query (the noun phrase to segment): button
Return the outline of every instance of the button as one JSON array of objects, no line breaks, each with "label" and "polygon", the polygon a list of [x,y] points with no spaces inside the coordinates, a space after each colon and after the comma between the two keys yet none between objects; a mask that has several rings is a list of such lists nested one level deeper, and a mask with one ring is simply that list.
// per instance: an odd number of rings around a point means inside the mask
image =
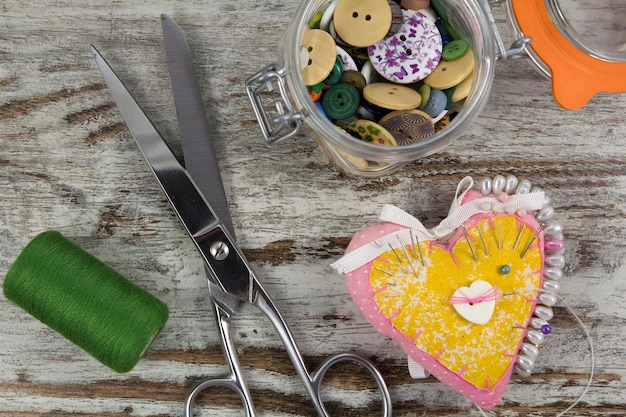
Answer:
[{"label": "button", "polygon": [[378,42],[385,37],[391,26],[392,18],[392,14],[387,0],[340,0],[335,9],[333,19],[336,32],[344,41],[353,46],[364,47],[371,45]]},{"label": "button", "polygon": [[436,89],[431,89],[430,96],[426,104],[422,110],[432,117],[438,116],[441,112],[445,110],[447,105],[448,99],[446,95],[443,91]]},{"label": "button", "polygon": [[449,125],[451,118],[449,114],[446,114],[438,120],[435,124],[435,133],[437,133],[441,131]]},{"label": "button", "polygon": [[418,107],[419,110],[423,110],[423,109],[426,105],[427,102],[430,97],[431,90],[430,86],[426,84],[422,84],[418,89],[418,93],[420,94],[421,98],[421,102],[419,106]]},{"label": "button", "polygon": [[395,35],[388,37],[368,48],[368,53],[373,67],[385,78],[393,82],[403,84],[414,83],[423,79],[435,69],[440,60],[443,46],[440,33],[435,25],[423,14],[418,11],[404,9],[403,14],[403,25]]},{"label": "button", "polygon": [[442,58],[447,61],[453,61],[458,59],[462,57],[468,50],[468,44],[465,40],[459,39],[457,40],[453,40],[443,47]]},{"label": "button", "polygon": [[323,82],[328,85],[333,85],[338,83],[343,73],[344,69],[343,62],[340,56],[336,56],[335,63],[331,72],[328,76]]},{"label": "button", "polygon": [[362,68],[361,67],[361,72],[363,75],[365,79],[367,84],[369,84],[377,82],[381,79],[377,71],[375,70],[370,61],[366,61]]},{"label": "button", "polygon": [[360,72],[353,70],[346,70],[342,75],[340,82],[350,84],[357,88],[358,92],[362,92],[362,91],[366,85],[366,81],[364,76]]},{"label": "button", "polygon": [[445,9],[441,3],[440,0],[431,0],[431,5],[432,7],[441,19],[444,22],[448,22],[449,19],[447,13]]},{"label": "button", "polygon": [[446,96],[447,101],[445,109],[448,110],[452,108],[454,103],[452,99],[452,94],[453,96],[456,87],[451,87],[451,88],[444,90],[443,91],[443,92]]},{"label": "button", "polygon": [[383,83],[374,83],[366,85],[363,91],[363,96],[366,100],[375,105],[386,109],[395,110],[408,110],[416,108],[421,104],[421,97],[418,92],[406,86]]},{"label": "button", "polygon": [[346,129],[348,133],[370,143],[385,146],[396,146],[396,142],[393,136],[387,130],[377,123],[367,120],[358,120],[351,123]]},{"label": "button", "polygon": [[302,71],[303,78],[306,85],[314,85],[319,83],[326,79],[333,69],[336,58],[336,44],[332,37],[326,32],[320,29],[306,30],[303,36],[302,46],[308,53],[308,59],[306,67]]},{"label": "button", "polygon": [[444,21],[440,18],[435,19],[435,24],[442,38],[442,43],[444,46],[453,40],[453,39],[449,32],[448,31]]},{"label": "button", "polygon": [[389,30],[385,37],[388,37],[393,35],[399,31],[403,23],[403,15],[401,6],[393,0],[388,0],[388,4],[390,8],[392,16],[391,25]]},{"label": "button", "polygon": [[468,49],[468,52],[459,59],[452,61],[448,61],[442,60],[435,70],[423,81],[432,87],[443,90],[455,86],[468,77],[474,69],[474,57],[472,51]]},{"label": "button", "polygon": [[394,137],[398,145],[404,145],[423,140],[431,136],[435,133],[435,127],[432,118],[427,114],[419,110],[410,110],[406,111],[396,111],[386,114],[378,123],[391,133]]},{"label": "button", "polygon": [[400,4],[403,8],[407,9],[416,10],[420,10],[428,8],[430,5],[430,0],[401,0]]},{"label": "button", "polygon": [[318,11],[312,18],[309,23],[309,28],[312,29],[316,29],[320,28],[320,23],[322,16],[323,18],[323,13],[322,11]]},{"label": "button", "polygon": [[323,82],[312,86],[308,86],[307,88],[309,92],[309,94],[311,98],[314,102],[317,102],[322,95],[322,92],[324,87],[324,83]]},{"label": "button", "polygon": [[468,77],[455,87],[454,93],[452,95],[452,101],[457,102],[462,100],[466,98],[469,94],[473,85],[474,81],[474,71],[468,76]]},{"label": "button", "polygon": [[339,0],[334,0],[330,3],[329,3],[325,10],[324,10],[322,18],[320,20],[319,26],[321,30],[329,31],[329,28],[333,18],[334,11]]},{"label": "button", "polygon": [[358,68],[355,61],[349,53],[341,47],[337,45],[336,50],[338,56],[340,57],[343,64],[343,69],[344,71],[351,70],[358,70]]},{"label": "button", "polygon": [[341,83],[333,86],[325,92],[322,101],[323,106],[325,111],[328,116],[334,119],[346,119],[356,112],[360,103],[360,95],[357,89],[349,84]]}]

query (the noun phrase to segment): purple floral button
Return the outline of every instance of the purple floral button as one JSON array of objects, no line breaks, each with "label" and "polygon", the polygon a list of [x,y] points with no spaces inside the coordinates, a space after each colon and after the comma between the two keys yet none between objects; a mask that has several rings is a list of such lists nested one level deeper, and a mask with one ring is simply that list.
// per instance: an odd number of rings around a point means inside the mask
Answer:
[{"label": "purple floral button", "polygon": [[373,67],[386,79],[396,83],[407,84],[418,82],[430,74],[437,66],[441,59],[442,49],[442,38],[436,26],[423,14],[416,10],[403,9],[403,24],[398,32],[369,47],[368,54]]}]

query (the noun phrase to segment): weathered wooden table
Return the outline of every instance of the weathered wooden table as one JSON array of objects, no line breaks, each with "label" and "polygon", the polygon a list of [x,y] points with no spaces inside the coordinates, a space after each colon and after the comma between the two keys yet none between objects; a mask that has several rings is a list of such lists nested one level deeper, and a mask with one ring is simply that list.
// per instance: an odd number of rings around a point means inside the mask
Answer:
[{"label": "weathered wooden table", "polygon": [[[417,381],[410,379],[403,350],[371,328],[350,299],[343,278],[328,267],[342,254],[354,232],[375,222],[383,203],[392,203],[420,217],[428,227],[444,218],[458,181],[467,174],[478,178],[502,173],[530,179],[550,193],[566,232],[566,269],[561,292],[589,328],[595,345],[596,375],[588,394],[572,415],[626,415],[626,247],[624,243],[626,182],[626,95],[597,97],[581,111],[565,111],[554,104],[548,83],[523,60],[499,62],[489,105],[465,135],[443,152],[411,164],[397,174],[379,179],[351,178],[339,172],[305,133],[276,147],[265,146],[244,90],[244,79],[276,58],[277,42],[299,1],[86,1],[0,1],[0,281],[26,242],[43,230],[56,229],[142,287],[161,298],[170,308],[170,320],[143,360],[130,373],[119,376],[0,296],[0,416],[133,416],[182,415],[182,401],[192,385],[202,377],[222,375],[225,370],[200,259],[168,206],[106,89],[88,48],[93,43],[107,57],[166,137],[176,138],[177,130],[161,34],[160,13],[170,14],[187,34],[214,132],[217,150],[239,242],[285,316],[311,368],[329,354],[352,349],[374,359],[390,386],[396,416],[479,415],[474,405],[433,378]],[[489,415],[555,415],[582,393],[588,377],[591,354],[581,329],[562,303],[555,307],[554,331],[545,344],[531,378],[514,377],[502,403]],[[234,321],[237,345],[261,416],[307,416],[315,414],[270,324],[250,307]],[[371,396],[359,390],[374,387],[347,370],[330,378],[329,407],[334,415],[379,415]],[[221,416],[241,415],[238,397],[221,391],[199,398],[199,409]]]}]

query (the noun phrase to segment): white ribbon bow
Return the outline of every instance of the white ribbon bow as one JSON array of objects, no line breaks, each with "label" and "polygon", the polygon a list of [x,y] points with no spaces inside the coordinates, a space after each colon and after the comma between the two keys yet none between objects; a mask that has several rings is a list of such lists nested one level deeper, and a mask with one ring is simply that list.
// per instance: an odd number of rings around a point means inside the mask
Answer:
[{"label": "white ribbon bow", "polygon": [[388,204],[384,206],[379,216],[379,220],[386,222],[391,222],[407,228],[383,236],[347,254],[335,262],[330,266],[340,273],[348,273],[365,265],[391,249],[414,244],[423,241],[436,240],[450,235],[468,219],[477,213],[504,212],[512,214],[519,210],[527,210],[532,211],[541,209],[544,205],[545,199],[543,191],[521,194],[508,195],[502,199],[497,196],[491,196],[475,199],[464,204],[462,202],[465,195],[472,187],[474,183],[472,178],[468,176],[462,179],[458,186],[447,217],[432,229],[428,229],[416,218],[398,207]]}]

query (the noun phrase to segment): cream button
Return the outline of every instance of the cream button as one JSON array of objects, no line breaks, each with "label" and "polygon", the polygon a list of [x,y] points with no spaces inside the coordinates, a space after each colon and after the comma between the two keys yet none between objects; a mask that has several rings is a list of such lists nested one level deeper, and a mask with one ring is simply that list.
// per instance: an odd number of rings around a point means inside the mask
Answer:
[{"label": "cream button", "polygon": [[474,81],[474,71],[472,71],[470,75],[455,87],[454,91],[451,98],[453,102],[457,102],[466,98],[469,94],[473,85]]},{"label": "cream button", "polygon": [[392,18],[391,9],[387,0],[340,0],[335,8],[333,20],[335,29],[339,37],[344,41],[353,46],[364,47],[371,45],[378,42],[385,37],[391,28]]},{"label": "cream button", "polygon": [[386,109],[395,110],[408,110],[417,108],[421,103],[421,97],[419,93],[411,88],[401,85],[385,83],[373,83],[365,86],[363,90],[363,97],[369,102],[375,105]]},{"label": "cream button", "polygon": [[302,72],[303,79],[307,86],[314,85],[319,83],[326,79],[333,69],[337,57],[336,44],[333,38],[326,32],[320,29],[311,29],[304,33],[302,41],[302,48],[308,52],[308,60]]},{"label": "cream button", "polygon": [[460,58],[453,61],[448,61],[442,60],[432,73],[423,81],[433,88],[444,90],[458,85],[470,75],[474,69],[474,56],[471,50],[469,50]]}]

